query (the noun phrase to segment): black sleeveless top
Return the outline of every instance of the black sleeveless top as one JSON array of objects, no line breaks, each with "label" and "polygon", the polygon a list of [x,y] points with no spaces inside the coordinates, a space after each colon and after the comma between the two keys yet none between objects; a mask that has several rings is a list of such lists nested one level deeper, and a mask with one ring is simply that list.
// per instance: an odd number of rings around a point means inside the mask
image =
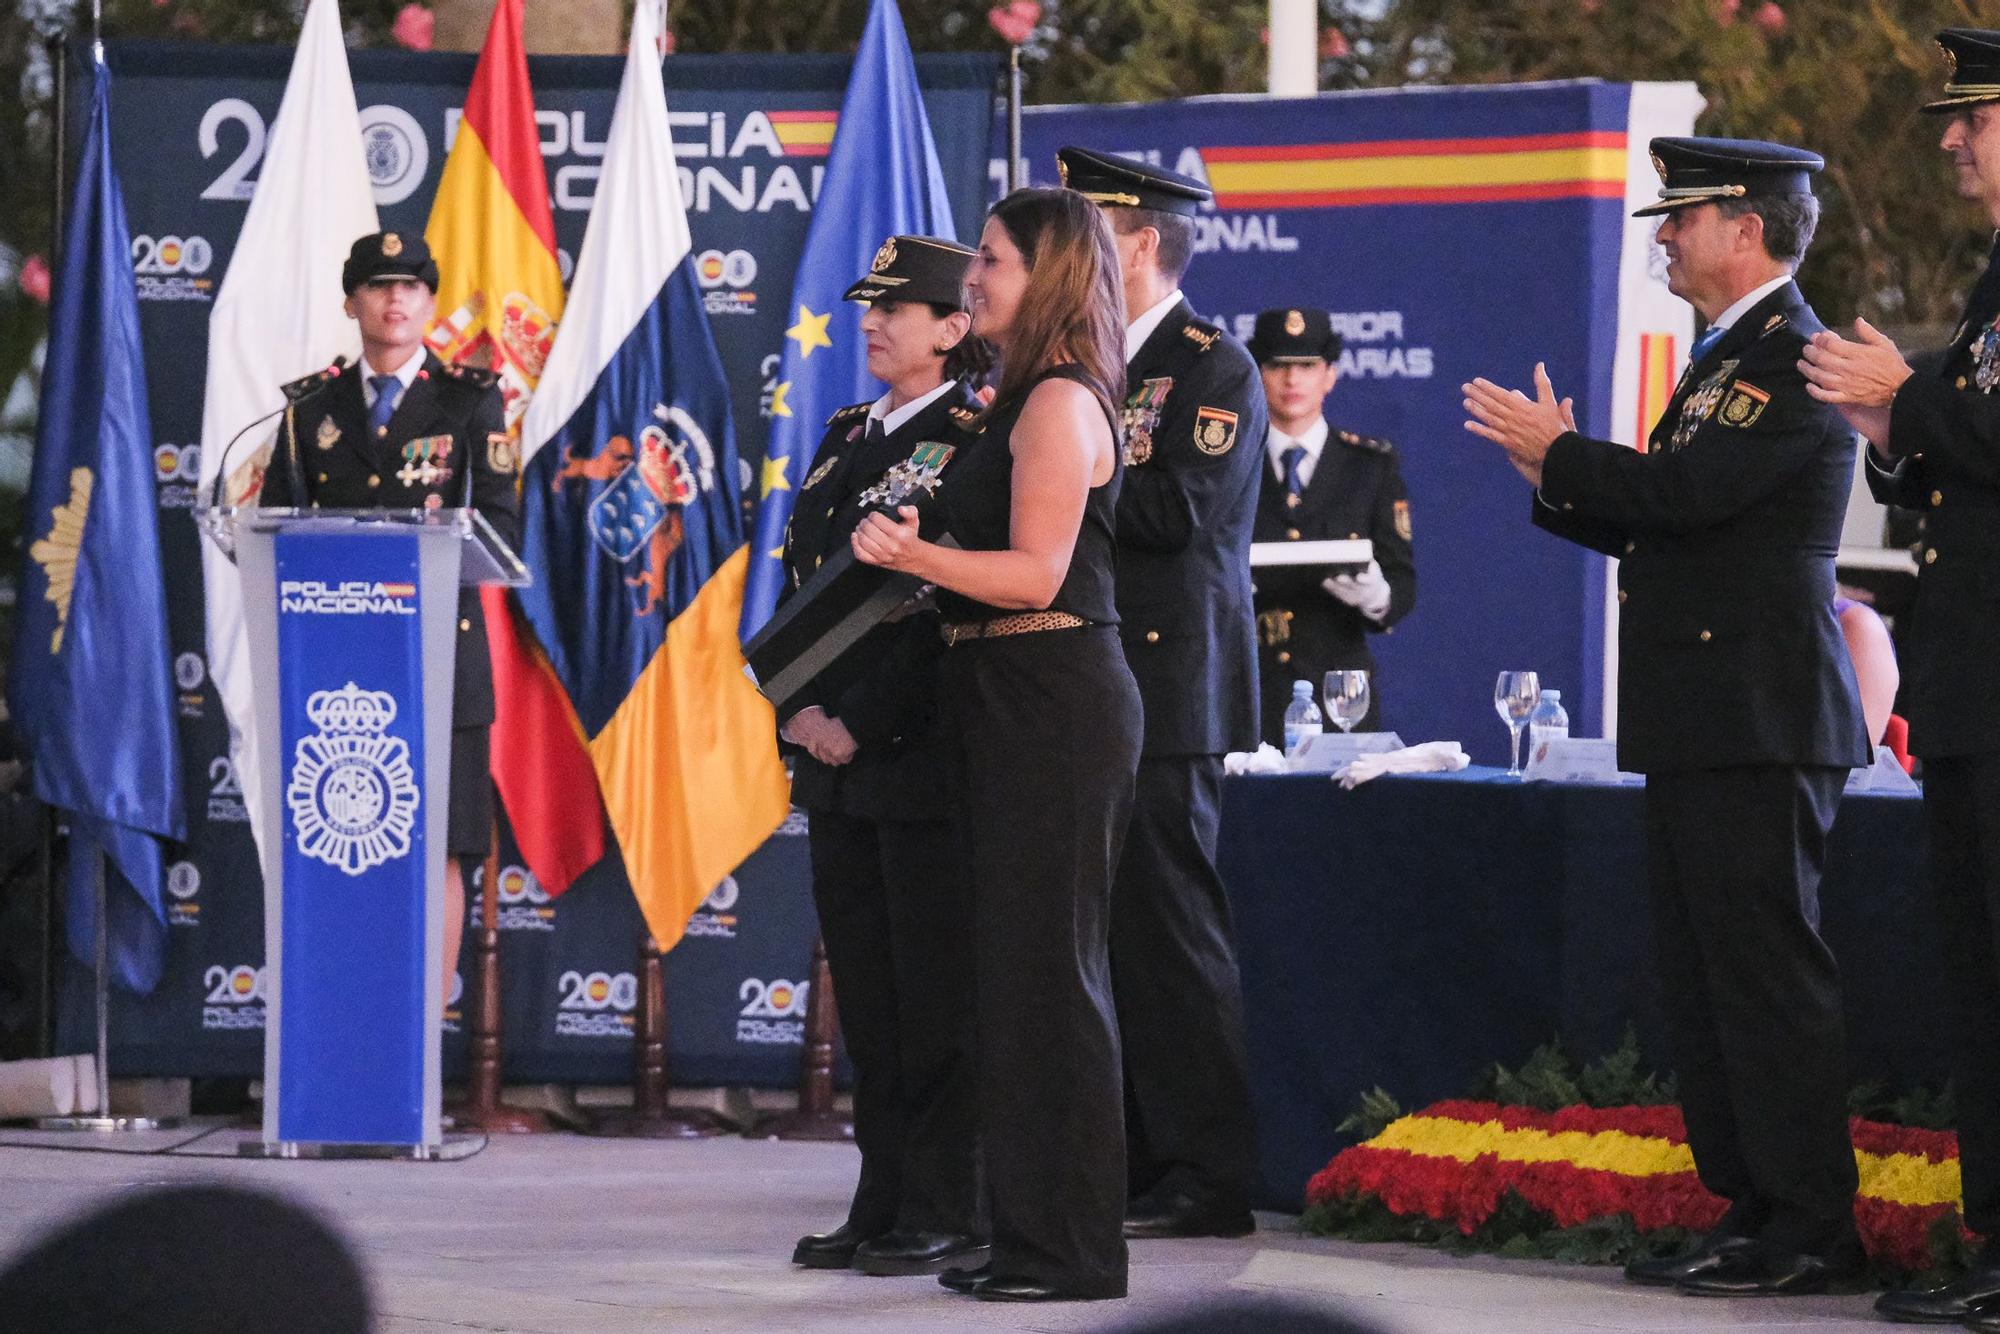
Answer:
[{"label": "black sleeveless top", "polygon": [[[987,417],[980,446],[969,451],[947,472],[940,496],[945,505],[949,534],[965,550],[1005,550],[1011,546],[1012,470],[1011,433],[1033,389],[1047,379],[1062,378],[1090,387],[1089,376],[1074,363],[1055,366],[1039,374],[1013,402],[1002,406]],[[1117,448],[1117,423],[1112,419],[1114,470],[1106,482],[1089,490],[1068,571],[1048,609],[1070,613],[1095,624],[1115,625],[1113,548],[1116,504],[1123,475],[1122,449]],[[945,623],[974,622],[1018,614],[1023,610],[990,606],[940,587],[935,599]]]}]

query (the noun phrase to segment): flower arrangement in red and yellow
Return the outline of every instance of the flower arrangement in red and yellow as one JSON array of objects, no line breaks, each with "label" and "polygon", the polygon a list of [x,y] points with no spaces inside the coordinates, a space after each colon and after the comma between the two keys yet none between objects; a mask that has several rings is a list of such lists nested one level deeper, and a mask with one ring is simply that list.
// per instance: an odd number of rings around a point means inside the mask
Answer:
[{"label": "flower arrangement in red and yellow", "polygon": [[[1475,1239],[1504,1215],[1511,1219],[1510,1236],[1532,1240],[1611,1223],[1628,1241],[1571,1257],[1616,1260],[1655,1233],[1704,1231],[1720,1219],[1727,1204],[1703,1188],[1696,1175],[1677,1106],[1570,1106],[1551,1112],[1478,1101],[1444,1101],[1392,1121],[1374,1137],[1337,1155],[1307,1186],[1307,1228],[1339,1235],[1392,1235],[1379,1227],[1350,1227],[1370,1215],[1420,1221]],[[1964,1244],[1956,1141],[1954,1134],[1856,1119],[1850,1125],[1861,1180],[1855,1216],[1867,1253],[1885,1270],[1913,1272],[1929,1269]]]}]

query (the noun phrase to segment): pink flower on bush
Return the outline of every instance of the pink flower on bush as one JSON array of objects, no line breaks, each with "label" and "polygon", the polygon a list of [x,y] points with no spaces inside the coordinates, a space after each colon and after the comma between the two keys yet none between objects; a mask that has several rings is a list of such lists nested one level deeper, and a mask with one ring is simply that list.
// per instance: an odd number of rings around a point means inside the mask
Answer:
[{"label": "pink flower on bush", "polygon": [[1321,34],[1319,54],[1321,60],[1334,60],[1346,57],[1351,53],[1351,46],[1341,30],[1336,27],[1329,26]]},{"label": "pink flower on bush", "polygon": [[435,19],[431,11],[420,4],[410,3],[399,10],[393,23],[391,31],[393,38],[403,47],[417,51],[427,51],[432,48]]},{"label": "pink flower on bush", "polygon": [[22,292],[37,303],[47,305],[51,290],[51,272],[45,260],[39,253],[27,257],[20,267],[17,282]]},{"label": "pink flower on bush", "polygon": [[1033,0],[1015,0],[1007,5],[991,7],[987,13],[989,24],[1009,45],[1018,46],[1028,41],[1040,20],[1041,6]]},{"label": "pink flower on bush", "polygon": [[1712,9],[1719,24],[1728,27],[1734,23],[1739,13],[1741,0],[1711,0]]},{"label": "pink flower on bush", "polygon": [[1767,0],[1751,15],[1751,22],[1768,37],[1777,37],[1785,31],[1788,20],[1784,10],[1773,0]]}]

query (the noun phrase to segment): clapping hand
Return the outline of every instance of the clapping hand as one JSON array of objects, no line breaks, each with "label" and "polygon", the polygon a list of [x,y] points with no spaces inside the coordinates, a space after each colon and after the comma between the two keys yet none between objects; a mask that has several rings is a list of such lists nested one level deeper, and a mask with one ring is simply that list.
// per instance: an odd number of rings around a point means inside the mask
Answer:
[{"label": "clapping hand", "polygon": [[1852,428],[1879,446],[1887,444],[1890,409],[1894,396],[1913,371],[1893,341],[1858,317],[1855,323],[1856,340],[1848,340],[1828,330],[1815,334],[1805,347],[1798,368],[1807,381],[1807,391],[1814,399],[1837,406]]},{"label": "clapping hand", "polygon": [[1557,398],[1543,363],[1537,362],[1534,372],[1536,395],[1532,400],[1517,390],[1506,390],[1482,377],[1462,386],[1464,407],[1471,419],[1464,423],[1466,430],[1503,446],[1512,464],[1532,485],[1540,486],[1543,460],[1553,442],[1565,432],[1576,431],[1573,398]]}]

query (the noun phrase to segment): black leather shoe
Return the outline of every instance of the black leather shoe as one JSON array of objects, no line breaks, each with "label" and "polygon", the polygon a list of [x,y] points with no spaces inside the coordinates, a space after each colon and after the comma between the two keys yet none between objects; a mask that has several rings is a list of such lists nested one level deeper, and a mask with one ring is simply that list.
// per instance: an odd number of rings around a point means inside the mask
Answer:
[{"label": "black leather shoe", "polygon": [[993,1276],[991,1263],[986,1263],[974,1268],[948,1268],[939,1275],[938,1282],[945,1288],[962,1293],[973,1293]]},{"label": "black leather shoe", "polygon": [[904,1276],[934,1273],[984,1264],[989,1254],[987,1243],[966,1235],[898,1228],[864,1243],[855,1250],[853,1267],[863,1273],[876,1276]]},{"label": "black leather shoe", "polygon": [[1645,1286],[1669,1286],[1681,1279],[1707,1270],[1718,1264],[1721,1252],[1729,1247],[1751,1244],[1747,1237],[1713,1234],[1699,1242],[1694,1249],[1670,1256],[1635,1259],[1627,1263],[1623,1272],[1627,1281]]},{"label": "black leather shoe", "polygon": [[858,1229],[850,1221],[830,1232],[804,1236],[797,1242],[792,1259],[795,1264],[812,1269],[845,1269],[852,1264],[857,1249],[864,1242],[880,1234]]},{"label": "black leather shoe", "polygon": [[1952,1324],[1984,1319],[1988,1324],[1968,1327],[2000,1330],[2000,1310],[1994,1306],[2000,1299],[2000,1260],[1980,1263],[1957,1279],[1938,1288],[1894,1291],[1883,1294],[1875,1304],[1875,1311],[1888,1320],[1901,1323]]},{"label": "black leather shoe", "polygon": [[1129,1204],[1123,1223],[1123,1235],[1129,1239],[1212,1237],[1242,1237],[1255,1231],[1255,1220],[1248,1209],[1228,1209],[1176,1192],[1143,1196]]},{"label": "black leather shoe", "polygon": [[1675,1288],[1693,1295],[1723,1297],[1753,1297],[1819,1294],[1860,1278],[1862,1270],[1858,1246],[1839,1246],[1825,1255],[1794,1251],[1760,1241],[1721,1249],[1716,1255],[1715,1263],[1674,1281]]},{"label": "black leather shoe", "polygon": [[999,1302],[1046,1302],[1118,1299],[1127,1296],[1126,1284],[1081,1285],[993,1275],[974,1285],[970,1292],[977,1300]]}]

